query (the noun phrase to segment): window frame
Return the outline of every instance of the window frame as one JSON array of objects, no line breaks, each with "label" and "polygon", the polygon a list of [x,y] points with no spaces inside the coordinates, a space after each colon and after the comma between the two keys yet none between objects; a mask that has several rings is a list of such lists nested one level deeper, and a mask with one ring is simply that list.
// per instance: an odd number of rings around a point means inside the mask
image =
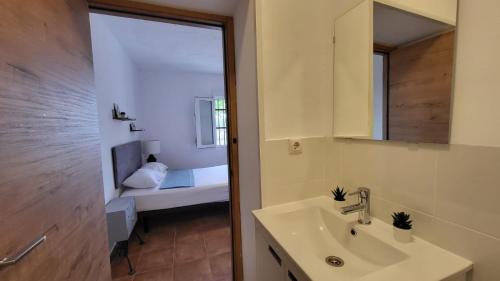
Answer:
[{"label": "window frame", "polygon": [[[226,144],[221,145],[217,144],[217,132],[216,109],[216,100],[223,99],[226,103],[225,96],[213,96],[211,97],[195,97],[195,118],[196,140],[196,144],[198,149],[212,148],[219,147],[227,147],[227,132],[226,135]],[[212,117],[212,130],[213,144],[203,144],[201,136],[201,128],[200,101],[211,101]],[[226,119],[226,126],[225,129],[228,130],[227,121]],[[226,117],[227,119],[227,102],[226,104]]]}]

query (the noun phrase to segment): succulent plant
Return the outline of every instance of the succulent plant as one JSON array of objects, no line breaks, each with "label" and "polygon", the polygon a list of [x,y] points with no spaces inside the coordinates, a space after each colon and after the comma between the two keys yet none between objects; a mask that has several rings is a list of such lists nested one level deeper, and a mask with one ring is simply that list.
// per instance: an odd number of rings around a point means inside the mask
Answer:
[{"label": "succulent plant", "polygon": [[392,216],[393,220],[393,225],[398,228],[406,230],[412,229],[412,220],[410,220],[410,215],[405,213],[406,212],[394,212]]},{"label": "succulent plant", "polygon": [[334,200],[339,201],[345,201],[345,197],[347,193],[347,192],[344,191],[344,188],[340,188],[338,185],[334,190],[331,191],[334,197]]}]

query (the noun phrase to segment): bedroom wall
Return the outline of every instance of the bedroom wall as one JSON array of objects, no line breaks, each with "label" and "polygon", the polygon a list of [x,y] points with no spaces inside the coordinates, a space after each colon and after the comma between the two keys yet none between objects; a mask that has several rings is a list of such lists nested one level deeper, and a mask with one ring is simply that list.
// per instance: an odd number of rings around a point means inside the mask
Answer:
[{"label": "bedroom wall", "polygon": [[146,131],[142,133],[141,140],[158,139],[161,144],[161,153],[156,156],[159,161],[166,164],[171,169],[199,168],[227,164],[227,147],[221,147],[198,149],[195,142],[196,132],[194,114],[194,103],[195,97],[224,96],[224,74],[216,74],[180,71],[175,69],[160,68],[162,69],[149,68],[139,70],[136,87],[138,121]]},{"label": "bedroom wall", "polygon": [[126,111],[131,116],[135,116],[136,112],[135,103],[135,80],[136,72],[133,64],[126,55],[122,47],[97,14],[91,14],[90,17],[95,81],[101,142],[101,156],[103,173],[104,194],[106,203],[118,196],[118,192],[114,187],[111,147],[139,139],[139,134],[129,132],[129,122],[116,121],[112,119],[111,111],[113,103],[117,103],[122,111]]}]

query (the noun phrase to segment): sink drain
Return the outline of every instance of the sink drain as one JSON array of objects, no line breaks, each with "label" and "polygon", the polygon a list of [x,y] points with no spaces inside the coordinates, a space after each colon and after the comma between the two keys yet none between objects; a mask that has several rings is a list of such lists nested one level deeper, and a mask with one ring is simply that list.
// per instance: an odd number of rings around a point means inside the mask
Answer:
[{"label": "sink drain", "polygon": [[344,261],[339,257],[335,256],[329,256],[325,258],[325,262],[329,265],[335,267],[342,267],[344,265]]}]

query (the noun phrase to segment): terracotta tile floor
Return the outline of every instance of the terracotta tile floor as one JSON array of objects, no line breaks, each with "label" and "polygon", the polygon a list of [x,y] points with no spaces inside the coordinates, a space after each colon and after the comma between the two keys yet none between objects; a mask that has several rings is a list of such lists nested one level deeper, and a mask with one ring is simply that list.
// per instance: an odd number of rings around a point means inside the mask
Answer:
[{"label": "terracotta tile floor", "polygon": [[137,238],[133,234],[129,242],[130,251],[129,255],[137,273],[129,277],[127,263],[124,258],[114,257],[111,261],[113,281],[232,281],[231,250],[231,243],[228,211],[219,209],[201,211],[188,211],[182,214],[158,216],[150,219],[151,231],[145,235],[142,231],[142,226],[137,225],[136,229],[145,241],[145,245],[139,245]]}]

